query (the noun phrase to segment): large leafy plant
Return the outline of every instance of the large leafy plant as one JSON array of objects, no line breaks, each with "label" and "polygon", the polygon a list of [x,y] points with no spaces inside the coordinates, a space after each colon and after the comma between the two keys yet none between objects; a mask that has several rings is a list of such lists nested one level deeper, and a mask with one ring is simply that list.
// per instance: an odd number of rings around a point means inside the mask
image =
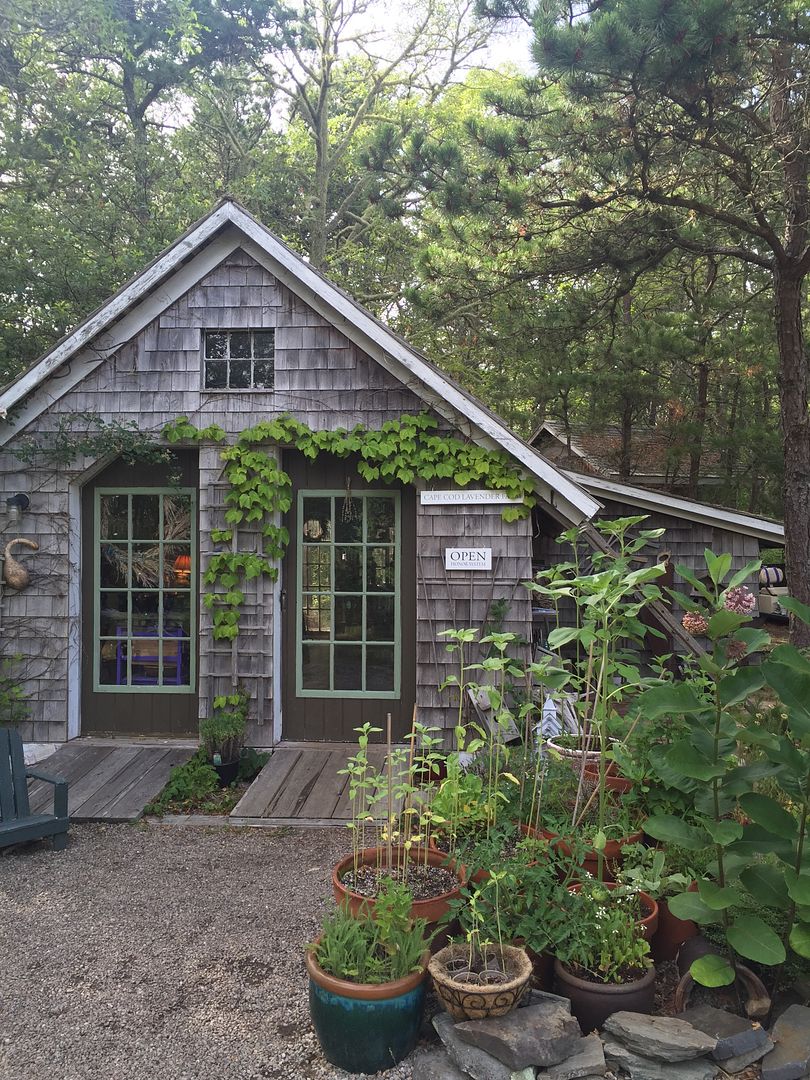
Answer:
[{"label": "large leafy plant", "polygon": [[[810,958],[810,879],[804,851],[810,787],[810,757],[806,746],[810,732],[810,661],[790,645],[777,646],[763,664],[746,664],[747,657],[771,643],[768,633],[748,625],[756,601],[742,583],[759,568],[755,561],[730,576],[731,556],[705,551],[708,576],[702,581],[685,566],[676,569],[692,589],[692,595],[674,594],[685,609],[684,626],[707,639],[710,647],[691,666],[688,679],[649,690],[640,703],[648,722],[673,713],[683,717],[688,725],[686,734],[667,749],[660,762],[667,783],[678,782],[692,797],[687,815],[656,814],[647,820],[646,831],[654,837],[696,852],[712,844],[714,862],[697,881],[697,892],[686,891],[673,897],[668,905],[676,916],[722,927],[728,947],[728,957],[710,955],[694,961],[690,970],[696,980],[711,987],[733,983],[738,956],[778,970],[791,950]],[[784,729],[773,733],[739,708],[767,684],[790,710]],[[788,599],[791,611],[810,620],[810,610]],[[774,927],[777,922],[784,926],[781,936]]]}]

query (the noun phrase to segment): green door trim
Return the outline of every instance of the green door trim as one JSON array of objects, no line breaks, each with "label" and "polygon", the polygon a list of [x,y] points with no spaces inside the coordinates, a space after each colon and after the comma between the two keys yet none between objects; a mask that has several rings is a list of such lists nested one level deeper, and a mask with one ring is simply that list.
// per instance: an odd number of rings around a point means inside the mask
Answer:
[{"label": "green door trim", "polygon": [[[362,500],[383,497],[392,499],[395,507],[394,552],[394,641],[370,641],[366,639],[366,596],[391,594],[367,592],[367,559],[361,559],[363,587],[361,592],[336,591],[334,571],[336,539],[333,532],[332,538],[328,543],[330,550],[330,589],[304,589],[303,498],[331,498],[333,521],[337,499],[346,499],[346,491],[334,489],[299,489],[297,494],[295,662],[296,669],[295,676],[296,697],[343,699],[368,698],[398,700],[401,694],[401,589],[400,573],[401,553],[401,504],[399,491],[387,489],[352,490],[350,498]],[[366,681],[366,650],[369,645],[394,646],[394,684],[391,690],[304,689],[303,684],[303,596],[317,593],[332,597],[329,641],[322,643],[330,652],[329,672],[330,687],[334,687],[334,644],[353,644],[361,650],[361,678],[364,685]],[[362,637],[354,642],[347,642],[335,638],[335,597],[341,595],[359,595],[363,601]],[[369,547],[383,547],[391,545],[367,540],[367,514],[364,507],[362,541],[337,543],[341,547],[360,547],[364,552]]]},{"label": "green door trim", "polygon": [[[197,490],[189,487],[119,487],[97,487],[94,492],[93,513],[93,691],[98,693],[155,694],[196,694],[197,583]],[[155,591],[158,595],[158,619],[162,620],[163,612],[164,574],[163,555],[164,545],[186,543],[178,540],[165,540],[162,535],[156,538],[132,538],[132,496],[139,495],[159,496],[159,532],[163,532],[163,498],[167,495],[188,497],[190,504],[189,552],[191,561],[189,584],[189,637],[174,638],[179,644],[188,642],[189,648],[189,685],[173,685],[163,683],[163,637],[155,637],[158,648],[158,684],[133,684],[131,680],[132,650],[127,647],[127,674],[125,684],[100,683],[100,645],[103,640],[118,644],[120,639],[101,636],[101,496],[128,496],[128,524],[126,541],[113,541],[127,546],[130,565],[133,543],[151,542],[159,546],[159,586],[154,590],[133,590],[130,576],[124,588],[104,587],[104,592],[125,592],[129,595],[134,591]],[[132,633],[131,603],[128,604],[126,644],[139,637]]]}]

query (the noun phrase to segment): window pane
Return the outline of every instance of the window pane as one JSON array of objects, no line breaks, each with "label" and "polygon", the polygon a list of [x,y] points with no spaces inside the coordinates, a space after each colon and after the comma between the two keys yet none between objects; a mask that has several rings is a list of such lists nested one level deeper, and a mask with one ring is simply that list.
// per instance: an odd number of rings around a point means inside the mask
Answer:
[{"label": "window pane", "polygon": [[366,690],[371,691],[389,691],[394,689],[394,648],[390,646],[369,645],[366,649]]},{"label": "window pane", "polygon": [[272,361],[260,360],[254,361],[254,369],[253,386],[257,389],[272,389],[274,385],[274,367]]},{"label": "window pane", "polygon": [[336,541],[344,543],[355,543],[362,542],[363,500],[358,498],[342,499],[336,499],[335,527]]},{"label": "window pane", "polygon": [[131,584],[133,588],[146,588],[153,589],[158,587],[161,581],[160,556],[160,545],[156,543],[149,544],[148,543],[132,544],[131,565]]},{"label": "window pane", "polygon": [[223,389],[227,388],[227,362],[223,360],[206,361],[205,366],[205,385],[206,389]]},{"label": "window pane", "polygon": [[362,592],[362,566],[361,557],[362,547],[335,547],[335,590],[342,592]]},{"label": "window pane", "polygon": [[395,588],[395,547],[368,547],[367,552],[367,591],[388,591],[393,592]]},{"label": "window pane", "polygon": [[274,330],[266,331],[254,331],[253,336],[253,353],[254,357],[271,358],[274,354]]},{"label": "window pane", "polygon": [[162,681],[164,685],[189,685],[189,665],[190,643],[179,639],[179,635],[162,638]]},{"label": "window pane", "polygon": [[128,584],[129,568],[128,544],[101,543],[100,586],[124,587]]},{"label": "window pane", "polygon": [[366,641],[394,641],[394,595],[383,595],[381,596],[369,596],[366,601],[367,606],[366,621]]},{"label": "window pane", "polygon": [[158,636],[148,638],[136,638],[130,640],[129,647],[131,654],[131,679],[133,685],[157,685],[159,681],[160,661],[160,642]]},{"label": "window pane", "polygon": [[190,496],[182,495],[163,495],[163,531],[162,538],[168,540],[189,540],[191,535],[191,515],[192,505]]},{"label": "window pane", "polygon": [[231,332],[229,336],[230,338],[230,356],[232,360],[235,358],[250,358],[250,332]]},{"label": "window pane", "polygon": [[156,636],[159,631],[158,621],[159,605],[159,592],[153,592],[133,591],[131,595],[132,601],[132,614],[131,635],[136,636]]},{"label": "window pane", "polygon": [[127,620],[128,596],[127,592],[100,592],[100,637],[117,637],[127,633]]},{"label": "window pane", "polygon": [[112,640],[98,642],[99,656],[99,684],[104,685],[125,685],[127,669],[126,664],[126,639],[120,641]]},{"label": "window pane", "polygon": [[302,532],[304,543],[331,541],[332,537],[331,521],[332,507],[332,499],[327,498],[303,498],[303,513]]},{"label": "window pane", "polygon": [[303,547],[303,589],[308,590],[316,590],[329,589],[331,584],[331,545],[307,545]]},{"label": "window pane", "polygon": [[393,499],[375,497],[367,499],[367,538],[369,542],[395,543],[395,504]]},{"label": "window pane", "polygon": [[159,513],[159,507],[160,499],[158,495],[132,495],[132,538],[156,540],[160,538]]},{"label": "window pane", "polygon": [[336,596],[335,601],[335,636],[336,640],[361,641],[363,636],[362,631],[362,607],[363,601],[361,596]]},{"label": "window pane", "polygon": [[230,372],[229,389],[245,389],[250,387],[251,383],[251,363],[249,359],[245,360],[236,360],[232,359],[230,365]]},{"label": "window pane", "polygon": [[100,500],[100,539],[128,539],[128,495],[101,495]]},{"label": "window pane", "polygon": [[189,588],[191,581],[191,553],[189,544],[164,544],[163,555],[164,561],[163,580],[164,586],[176,588]]},{"label": "window pane", "polygon": [[331,628],[331,594],[317,594],[315,595],[303,595],[302,600],[302,637],[309,640],[314,639],[329,639]]},{"label": "window pane", "polygon": [[362,645],[335,645],[334,650],[334,690],[362,690]]},{"label": "window pane", "polygon": [[302,688],[313,690],[326,690],[330,689],[329,672],[329,666],[330,646],[305,644],[302,648]]},{"label": "window pane", "polygon": [[170,634],[189,637],[191,630],[191,595],[189,591],[180,592],[174,591],[164,591],[163,596],[163,624],[162,631],[164,635]]},{"label": "window pane", "polygon": [[217,332],[205,333],[205,358],[218,359],[224,358],[227,354],[227,341],[228,337],[227,333]]}]

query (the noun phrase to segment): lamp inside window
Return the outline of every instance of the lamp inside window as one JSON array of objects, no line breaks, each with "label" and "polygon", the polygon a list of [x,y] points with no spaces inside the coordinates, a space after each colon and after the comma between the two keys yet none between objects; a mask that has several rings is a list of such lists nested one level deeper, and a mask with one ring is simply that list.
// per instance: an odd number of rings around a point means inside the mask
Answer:
[{"label": "lamp inside window", "polygon": [[182,585],[187,585],[190,583],[191,571],[191,558],[189,554],[181,554],[176,557],[173,564],[174,573],[177,584]]}]

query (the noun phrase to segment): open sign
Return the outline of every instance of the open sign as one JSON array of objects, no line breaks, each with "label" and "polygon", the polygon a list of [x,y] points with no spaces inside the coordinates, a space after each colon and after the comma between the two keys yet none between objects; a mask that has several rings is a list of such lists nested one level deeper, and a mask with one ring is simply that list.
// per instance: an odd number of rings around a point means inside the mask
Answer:
[{"label": "open sign", "polygon": [[490,570],[492,565],[492,555],[491,548],[481,549],[455,548],[445,548],[445,569],[450,570]]}]

